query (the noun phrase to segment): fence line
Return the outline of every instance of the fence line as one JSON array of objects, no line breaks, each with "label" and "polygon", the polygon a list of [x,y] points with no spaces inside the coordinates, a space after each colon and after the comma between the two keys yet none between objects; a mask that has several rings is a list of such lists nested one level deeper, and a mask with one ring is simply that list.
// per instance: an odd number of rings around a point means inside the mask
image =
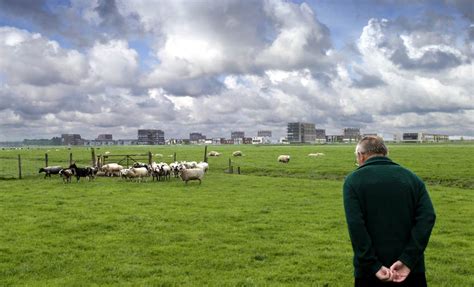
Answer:
[{"label": "fence line", "polygon": [[[24,153],[20,154],[2,154],[0,157],[0,179],[22,179],[27,177],[38,176],[38,171],[40,167],[53,166],[60,166],[67,167],[74,162],[80,161],[83,163],[88,162],[92,166],[101,166],[112,158],[123,157],[122,160],[127,162],[126,163],[128,167],[131,162],[136,162],[140,160],[150,163],[153,161],[153,155],[150,151],[146,153],[130,154],[119,154],[97,155],[95,149],[91,147],[91,154],[89,158],[86,154],[80,153],[78,157],[74,158],[72,152],[69,152],[68,158],[64,153],[53,156],[48,152],[41,154],[28,154]],[[204,161],[208,162],[207,151],[207,144],[204,148]],[[177,162],[177,153],[173,151],[173,162]]]}]

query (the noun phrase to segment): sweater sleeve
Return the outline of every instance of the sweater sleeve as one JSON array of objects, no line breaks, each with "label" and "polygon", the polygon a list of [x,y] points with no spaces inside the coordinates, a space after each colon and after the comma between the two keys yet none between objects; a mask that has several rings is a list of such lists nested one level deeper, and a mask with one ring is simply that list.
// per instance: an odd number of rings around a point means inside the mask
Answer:
[{"label": "sweater sleeve", "polygon": [[421,193],[416,203],[415,217],[414,224],[411,230],[408,243],[399,258],[406,266],[412,269],[421,257],[428,243],[430,235],[435,223],[436,215],[431,200],[424,184],[421,181],[420,188]]},{"label": "sweater sleeve", "polygon": [[367,230],[363,214],[358,197],[347,181],[345,181],[343,189],[343,196],[346,219],[348,225],[349,233],[354,253],[354,265],[358,267],[363,273],[374,274],[383,266],[381,262],[377,258],[374,247],[373,247],[371,238]]}]

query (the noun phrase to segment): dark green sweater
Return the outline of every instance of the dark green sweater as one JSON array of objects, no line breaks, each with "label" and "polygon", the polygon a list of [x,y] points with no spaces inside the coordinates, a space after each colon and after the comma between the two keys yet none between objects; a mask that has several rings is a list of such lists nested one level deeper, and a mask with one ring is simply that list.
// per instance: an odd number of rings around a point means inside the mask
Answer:
[{"label": "dark green sweater", "polygon": [[409,267],[412,273],[419,273],[425,271],[423,254],[428,242],[435,220],[435,213],[428,193],[422,180],[413,173],[393,162],[388,157],[374,157],[369,159],[361,166],[346,178],[343,189],[343,193],[345,212],[354,254],[354,274],[356,278],[372,276],[383,266],[390,267],[395,261],[399,260]]}]

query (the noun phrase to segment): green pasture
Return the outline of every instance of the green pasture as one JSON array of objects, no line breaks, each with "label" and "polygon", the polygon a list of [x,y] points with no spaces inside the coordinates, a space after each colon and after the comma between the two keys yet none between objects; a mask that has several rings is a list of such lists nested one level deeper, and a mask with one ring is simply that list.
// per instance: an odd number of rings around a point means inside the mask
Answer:
[{"label": "green pasture", "polygon": [[[46,180],[37,170],[44,165],[44,155],[47,151],[50,164],[68,165],[70,152],[79,166],[91,164],[91,149],[83,147],[79,148],[50,147],[0,151],[0,184],[0,286],[260,286],[352,286],[352,253],[343,211],[341,188],[344,176],[356,167],[354,163],[354,145],[317,145],[313,146],[209,146],[207,151],[216,150],[223,155],[209,158],[210,170],[200,185],[193,181],[187,185],[176,179],[166,182],[129,182],[116,178],[98,178],[90,183],[86,180],[65,185],[57,176]],[[428,286],[474,286],[474,227],[472,221],[474,214],[474,145],[391,145],[389,157],[420,175],[427,183],[438,217],[426,254]],[[155,161],[172,161],[175,152],[178,160],[203,160],[204,146],[139,147],[104,147],[95,150],[96,154],[144,154],[151,150]],[[18,153],[22,159],[24,179],[6,180],[15,177]],[[281,154],[292,155],[289,165],[278,163],[276,157]],[[240,166],[241,175],[226,173],[230,158],[235,171]],[[241,150],[245,156],[232,159],[231,152]],[[324,152],[323,157],[309,158],[308,153]]]}]

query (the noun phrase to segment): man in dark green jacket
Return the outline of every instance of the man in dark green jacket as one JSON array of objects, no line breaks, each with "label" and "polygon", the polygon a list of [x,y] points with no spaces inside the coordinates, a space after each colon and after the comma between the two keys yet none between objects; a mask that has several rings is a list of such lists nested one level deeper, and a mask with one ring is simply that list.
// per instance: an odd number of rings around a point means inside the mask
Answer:
[{"label": "man in dark green jacket", "polygon": [[383,141],[380,137],[369,136],[362,139],[356,147],[356,154],[359,168],[346,177],[343,189],[344,207],[354,254],[353,262],[354,266],[355,286],[426,286],[424,257],[423,253],[428,243],[431,232],[435,222],[435,213],[428,193],[422,180],[413,173],[393,162],[387,156],[388,150]]}]

